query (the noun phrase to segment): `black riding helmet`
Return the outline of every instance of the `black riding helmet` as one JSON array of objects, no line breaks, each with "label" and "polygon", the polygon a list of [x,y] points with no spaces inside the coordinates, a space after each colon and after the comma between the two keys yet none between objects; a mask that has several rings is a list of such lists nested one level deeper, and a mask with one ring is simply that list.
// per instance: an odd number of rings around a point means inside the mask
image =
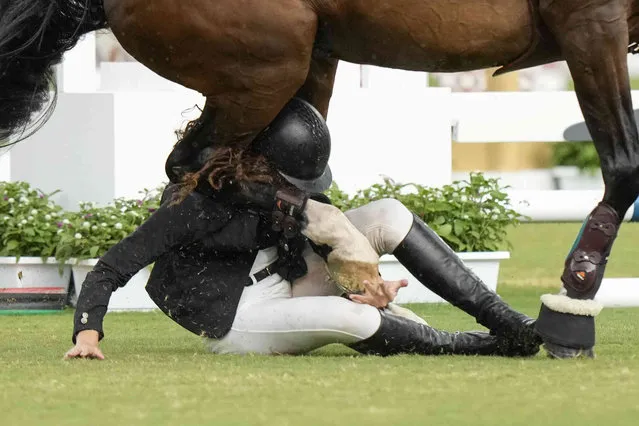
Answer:
[{"label": "black riding helmet", "polygon": [[[265,156],[285,179],[297,187],[309,193],[320,193],[331,187],[332,175],[328,162],[330,156],[331,142],[328,127],[323,117],[310,103],[298,98],[293,98],[284,107],[268,127],[258,134],[250,148]],[[191,145],[178,144],[168,157],[166,164],[167,174],[172,182],[178,183],[180,171],[187,170],[198,170],[211,152],[211,147],[199,150]]]},{"label": "black riding helmet", "polygon": [[298,98],[293,98],[282,110],[268,127],[257,136],[252,147],[267,158],[284,178],[297,187],[309,193],[321,193],[330,187],[332,180],[332,173],[328,164],[331,148],[331,142],[329,130],[323,117],[310,103]]}]

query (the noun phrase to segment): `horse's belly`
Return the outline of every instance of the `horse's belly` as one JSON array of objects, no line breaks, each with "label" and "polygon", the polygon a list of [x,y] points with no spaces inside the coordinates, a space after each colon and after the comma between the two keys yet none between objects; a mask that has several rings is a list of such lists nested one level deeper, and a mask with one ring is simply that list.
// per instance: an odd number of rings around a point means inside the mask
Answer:
[{"label": "horse's belly", "polygon": [[327,42],[333,55],[349,62],[374,64],[388,67],[439,72],[460,71],[503,65],[521,55],[530,44],[533,24],[527,0],[396,0],[392,2],[381,0],[338,0],[339,4],[335,10],[320,11],[320,19],[327,23]]},{"label": "horse's belly", "polygon": [[284,60],[310,55],[316,24],[315,14],[302,4],[302,0],[278,0],[282,9],[274,12],[268,3],[248,0],[151,0],[105,0],[105,8],[110,26],[118,40],[127,51],[140,62],[164,77],[207,95],[214,95],[218,91],[240,90],[253,84],[264,74],[263,69],[280,65]]}]

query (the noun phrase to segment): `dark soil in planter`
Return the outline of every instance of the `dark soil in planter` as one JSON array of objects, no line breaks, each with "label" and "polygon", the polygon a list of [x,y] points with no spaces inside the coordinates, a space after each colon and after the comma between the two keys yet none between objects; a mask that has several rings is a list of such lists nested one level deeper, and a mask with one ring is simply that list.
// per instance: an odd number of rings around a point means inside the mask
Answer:
[{"label": "dark soil in planter", "polygon": [[0,314],[9,313],[6,311],[21,311],[40,310],[59,311],[63,309],[66,303],[67,297],[67,292],[64,288],[52,287],[37,287],[33,288],[0,288]]}]

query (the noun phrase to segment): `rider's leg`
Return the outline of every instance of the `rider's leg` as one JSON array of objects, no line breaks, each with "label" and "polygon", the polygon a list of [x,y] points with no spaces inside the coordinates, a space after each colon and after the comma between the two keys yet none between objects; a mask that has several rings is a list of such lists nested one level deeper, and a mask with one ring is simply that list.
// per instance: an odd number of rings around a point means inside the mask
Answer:
[{"label": "rider's leg", "polygon": [[519,345],[522,354],[535,354],[539,349],[540,340],[533,329],[534,320],[512,309],[495,293],[488,288],[459,258],[447,244],[421,220],[415,216],[399,201],[392,199],[385,199],[370,203],[365,206],[346,212],[347,217],[360,231],[366,235],[376,251],[381,254],[388,253],[393,254],[411,274],[432,291],[452,304],[476,318],[477,322],[489,328],[492,332],[506,336]]},{"label": "rider's leg", "polygon": [[[395,208],[395,200],[382,200],[372,203],[370,207],[351,210],[345,213],[349,221],[364,235],[379,257],[398,245],[405,235],[405,230],[409,228],[412,221],[412,215],[399,215]],[[303,255],[309,272],[305,275],[292,283],[293,297],[339,295],[343,293],[330,278],[327,270],[325,261],[308,246]],[[393,313],[423,324],[427,324],[425,320],[410,310],[390,302],[387,310]]]},{"label": "rider's leg", "polygon": [[382,313],[372,306],[353,302],[341,297],[332,296],[290,298],[290,285],[276,274],[258,283],[245,289],[231,329],[226,336],[218,340],[208,339],[208,345],[211,352],[242,354],[250,353],[263,354],[302,354],[331,343],[345,344],[362,353],[384,355],[406,353],[428,355],[451,354],[486,355],[510,355],[508,342],[484,332],[471,332],[449,333],[388,313]]}]

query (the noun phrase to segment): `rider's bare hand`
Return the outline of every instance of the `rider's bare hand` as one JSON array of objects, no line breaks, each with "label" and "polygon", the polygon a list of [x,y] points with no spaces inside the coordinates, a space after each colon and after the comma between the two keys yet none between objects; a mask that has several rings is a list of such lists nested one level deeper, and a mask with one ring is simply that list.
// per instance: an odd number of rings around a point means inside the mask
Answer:
[{"label": "rider's bare hand", "polygon": [[97,331],[93,330],[85,330],[78,333],[76,337],[76,345],[65,354],[64,359],[79,358],[86,358],[103,360],[105,358],[99,347],[99,335]]},{"label": "rider's bare hand", "polygon": [[388,281],[384,280],[380,285],[373,285],[368,281],[364,281],[363,283],[366,289],[365,293],[361,295],[353,294],[348,297],[357,303],[368,304],[377,308],[384,308],[395,299],[400,288],[408,286],[408,281],[404,279],[402,280]]}]

